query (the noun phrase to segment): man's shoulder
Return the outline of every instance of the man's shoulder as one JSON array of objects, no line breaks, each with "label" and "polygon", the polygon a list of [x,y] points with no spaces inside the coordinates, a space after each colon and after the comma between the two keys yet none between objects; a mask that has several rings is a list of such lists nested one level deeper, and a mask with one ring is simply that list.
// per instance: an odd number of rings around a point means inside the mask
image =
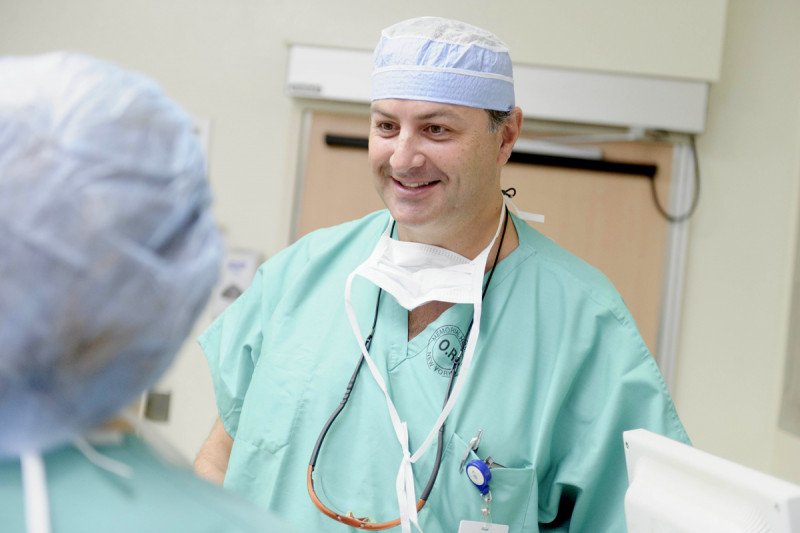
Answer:
[{"label": "man's shoulder", "polygon": [[362,246],[367,243],[373,246],[387,225],[389,220],[388,210],[384,209],[370,213],[363,217],[336,225],[315,230],[300,238],[292,247],[304,248],[313,253],[323,253],[331,249],[348,248],[354,246]]},{"label": "man's shoulder", "polygon": [[561,283],[590,297],[608,307],[616,307],[623,304],[620,295],[612,283],[604,273],[583,259],[566,249],[522,220],[517,226],[520,244],[530,249],[534,257],[533,266],[548,273],[547,280]]},{"label": "man's shoulder", "polygon": [[320,274],[331,274],[339,269],[351,269],[366,258],[373,248],[389,221],[388,211],[381,210],[369,214],[359,219],[329,227],[318,229],[307,234],[265,262],[260,268],[264,279],[289,281],[305,274],[316,276]]}]

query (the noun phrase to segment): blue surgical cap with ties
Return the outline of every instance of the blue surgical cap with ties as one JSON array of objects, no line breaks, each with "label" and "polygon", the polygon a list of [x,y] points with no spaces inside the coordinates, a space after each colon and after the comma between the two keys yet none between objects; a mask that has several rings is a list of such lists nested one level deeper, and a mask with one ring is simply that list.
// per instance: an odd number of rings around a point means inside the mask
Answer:
[{"label": "blue surgical cap with ties", "polygon": [[420,17],[400,22],[383,30],[374,54],[371,100],[392,99],[420,100],[500,111],[511,111],[515,105],[512,63],[507,46],[495,35],[485,30],[460,21],[436,17]]},{"label": "blue surgical cap with ties", "polygon": [[0,457],[40,451],[67,441],[116,414],[162,374],[185,339],[217,278],[222,246],[210,209],[211,200],[202,151],[188,115],[149,78],[82,55],[59,53],[30,57],[0,58]]}]

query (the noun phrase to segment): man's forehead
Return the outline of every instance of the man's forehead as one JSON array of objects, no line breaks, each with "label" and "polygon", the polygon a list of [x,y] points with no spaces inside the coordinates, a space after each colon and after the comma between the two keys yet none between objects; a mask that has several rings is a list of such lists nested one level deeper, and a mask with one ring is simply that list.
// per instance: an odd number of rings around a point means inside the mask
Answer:
[{"label": "man's forehead", "polygon": [[412,118],[418,120],[423,120],[435,118],[458,120],[472,120],[476,117],[483,115],[483,110],[460,105],[416,100],[387,99],[372,101],[371,112],[373,116],[377,115],[392,118]]}]

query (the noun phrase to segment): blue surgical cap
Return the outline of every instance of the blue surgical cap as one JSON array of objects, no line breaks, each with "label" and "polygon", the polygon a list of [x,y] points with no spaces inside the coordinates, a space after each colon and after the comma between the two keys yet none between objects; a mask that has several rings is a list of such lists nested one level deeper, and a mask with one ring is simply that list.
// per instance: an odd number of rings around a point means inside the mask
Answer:
[{"label": "blue surgical cap", "polygon": [[437,102],[500,111],[510,111],[515,105],[512,65],[508,49],[494,34],[463,22],[435,17],[421,17],[400,22],[384,30],[374,53],[374,69],[372,77],[372,101],[383,99],[404,99]]},{"label": "blue surgical cap", "polygon": [[217,279],[222,243],[210,212],[210,193],[203,155],[189,117],[149,78],[82,55],[59,53],[30,57],[0,58],[0,457],[40,451],[62,443],[113,416],[160,377],[185,339]]}]

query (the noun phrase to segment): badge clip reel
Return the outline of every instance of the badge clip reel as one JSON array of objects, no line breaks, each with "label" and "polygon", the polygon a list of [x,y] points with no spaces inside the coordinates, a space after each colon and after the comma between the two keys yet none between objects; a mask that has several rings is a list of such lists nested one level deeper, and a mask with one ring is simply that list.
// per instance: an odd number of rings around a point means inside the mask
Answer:
[{"label": "badge clip reel", "polygon": [[483,430],[479,430],[477,434],[471,439],[468,444],[463,457],[460,463],[459,470],[464,470],[467,459],[469,458],[470,452],[477,452],[480,442],[482,436]]},{"label": "badge clip reel", "polygon": [[465,469],[467,476],[472,484],[476,487],[482,496],[483,504],[481,508],[481,512],[483,516],[483,522],[462,520],[459,526],[458,533],[506,533],[510,530],[507,525],[491,523],[491,504],[492,498],[489,484],[491,480],[492,476],[489,464],[485,461],[479,459],[475,459],[467,463]]}]

